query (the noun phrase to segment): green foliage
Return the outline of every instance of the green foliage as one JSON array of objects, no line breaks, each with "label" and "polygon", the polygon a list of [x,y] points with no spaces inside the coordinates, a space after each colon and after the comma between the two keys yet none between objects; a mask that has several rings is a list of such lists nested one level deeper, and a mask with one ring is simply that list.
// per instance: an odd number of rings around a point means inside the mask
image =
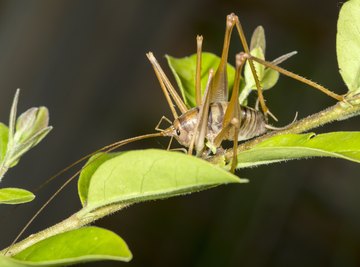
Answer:
[{"label": "green foliage", "polygon": [[102,164],[106,161],[118,155],[117,153],[99,153],[90,158],[89,160],[84,167],[80,174],[80,175],[78,183],[78,192],[80,200],[83,206],[87,205],[86,204],[86,201],[88,197],[88,191],[90,184],[90,183],[92,176],[97,169]]},{"label": "green foliage", "polygon": [[44,137],[44,129],[47,129],[49,121],[49,113],[46,107],[42,107],[36,108],[34,107],[29,109],[23,113],[19,116],[16,122],[16,129],[14,137],[14,142],[24,144],[28,143],[30,145],[34,146],[40,142]]},{"label": "green foliage", "polygon": [[88,262],[93,261],[104,260],[129,261],[132,257],[131,253],[123,239],[118,236],[114,233],[108,230],[96,227],[86,227],[75,230],[56,235],[41,241],[29,247],[13,257],[12,259],[0,257],[0,262],[2,267],[33,266],[61,266],[83,262]]},{"label": "green foliage", "polygon": [[23,262],[13,259],[9,257],[7,257],[0,255],[0,266],[5,267],[22,267],[35,266],[31,264],[25,264],[27,263]]},{"label": "green foliage", "polygon": [[7,126],[0,122],[0,163],[4,160],[6,153],[8,141],[8,133],[9,131]]},{"label": "green foliage", "polygon": [[[254,62],[254,66],[259,80],[263,90],[271,89],[277,82],[279,77],[279,73],[256,62]],[[266,44],[264,28],[262,26],[258,26],[254,31],[251,39],[250,50],[251,55],[261,59],[265,60],[265,54]],[[245,104],[248,96],[252,91],[257,89],[253,74],[252,74],[249,63],[250,62],[246,61],[244,69],[244,75],[245,85],[242,89],[239,98],[239,104]]]},{"label": "green foliage", "polygon": [[31,108],[20,115],[16,123],[16,127],[15,131],[10,129],[9,133],[14,133],[11,137],[9,134],[9,143],[6,154],[6,160],[5,165],[12,167],[16,165],[20,159],[21,156],[23,155],[33,147],[37,145],[50,131],[53,128],[48,126],[48,120],[49,116],[47,108],[43,107],[37,108]]},{"label": "green foliage", "polygon": [[49,114],[46,107],[32,108],[29,109],[20,115],[18,119],[16,119],[17,107],[19,96],[19,90],[17,90],[11,108],[8,129],[2,122],[0,125],[0,181],[8,169],[15,166],[19,161],[22,155],[23,155],[33,147],[35,146],[51,131],[52,127],[48,126],[49,118]]},{"label": "green foliage", "polygon": [[[114,154],[101,164],[97,164],[97,169],[82,174],[79,184],[89,184],[86,201],[87,205],[85,209],[92,210],[96,208],[114,203],[129,204],[149,200],[160,199],[199,191],[222,184],[233,183],[248,182],[228,172],[203,160],[177,152],[172,152],[161,150],[149,149],[151,150],[132,151]],[[79,192],[81,196],[85,197],[86,193]],[[89,182],[82,182],[85,181],[92,180]]]},{"label": "green foliage", "polygon": [[[47,108],[43,107],[35,108],[31,108],[20,115],[18,119],[16,119],[17,107],[19,96],[19,90],[17,90],[11,108],[9,122],[9,127],[0,122],[0,182],[8,169],[15,166],[19,161],[21,156],[41,141],[50,131],[53,127],[48,126],[49,116]],[[17,188],[4,188],[0,190],[0,204],[16,204],[25,203],[33,200],[35,197],[32,193],[26,190]]]},{"label": "green foliage", "polygon": [[252,35],[250,45],[250,50],[257,48],[261,49],[264,55],[265,53],[266,45],[265,32],[264,28],[260,25],[257,27],[256,27]]},{"label": "green foliage", "polygon": [[258,165],[274,163],[294,159],[314,157],[329,157],[340,158],[360,163],[360,132],[334,132],[330,133],[315,135],[314,133],[300,134],[288,134],[275,136],[258,144],[249,150],[238,153],[238,167],[240,168],[257,166]]},{"label": "green foliage", "polygon": [[[224,156],[213,165],[204,160],[181,153],[151,149],[146,150],[94,155],[86,164],[81,173],[78,184],[79,195],[83,208],[76,216],[76,222],[84,218],[90,220],[78,223],[77,228],[128,205],[148,200],[156,200],[200,191],[223,184],[248,182],[226,171]],[[60,266],[89,261],[108,259],[128,262],[132,256],[126,244],[120,237],[109,231],[94,227],[84,227],[79,229],[52,236],[26,248],[12,258],[0,256],[0,266],[9,267],[44,266]],[[249,149],[238,152],[238,168],[250,167],[295,159],[314,157],[329,157],[340,158],[360,163],[360,132],[333,132],[325,134],[279,134],[252,145]],[[17,91],[11,111],[9,128],[0,122],[0,180],[2,176],[1,169],[6,170],[16,164],[22,155],[44,138],[51,129],[48,125],[48,110],[43,107],[29,109],[16,119]],[[360,64],[358,59],[360,54],[359,20],[360,0],[350,0],[344,4],[339,16],[337,42],[337,49],[340,72],[350,91],[356,93],[360,91]],[[195,106],[195,76],[196,54],[179,59],[168,56],[166,57],[180,89],[185,103],[189,107]],[[31,201],[34,197],[29,191],[13,188],[0,189],[0,203],[14,204]],[[264,29],[258,26],[252,37],[250,50],[253,56],[264,59],[266,45]],[[275,85],[279,77],[278,73],[259,64],[254,63],[260,82],[264,89],[269,89]],[[257,89],[248,63],[245,64],[239,102],[244,104],[252,90]],[[202,63],[201,84],[204,91],[210,69],[216,69],[220,61],[219,57],[209,53],[202,53]],[[228,64],[229,91],[233,85],[235,70]],[[294,53],[290,53],[275,60],[273,64],[279,64]]]},{"label": "green foliage", "polygon": [[0,204],[19,204],[28,202],[32,201],[35,197],[34,194],[26,190],[18,188],[0,188]]},{"label": "green foliage", "polygon": [[[172,71],[182,95],[183,99],[185,103],[188,107],[192,107],[196,106],[195,101],[195,85],[196,63],[196,54],[187,57],[181,58],[175,58],[167,55],[166,57],[168,61],[169,66]],[[204,93],[206,86],[210,69],[216,70],[220,62],[220,58],[212,53],[203,52],[202,55],[201,82],[201,88],[202,94]],[[229,80],[228,88],[232,90],[235,74],[235,68],[231,65],[227,63],[228,82]]]},{"label": "green foliage", "polygon": [[355,93],[360,91],[360,59],[359,61],[360,53],[360,31],[359,33],[360,25],[360,0],[351,0],[344,3],[342,7],[340,12],[338,21],[337,42],[337,57],[341,75],[349,90],[350,91]]}]

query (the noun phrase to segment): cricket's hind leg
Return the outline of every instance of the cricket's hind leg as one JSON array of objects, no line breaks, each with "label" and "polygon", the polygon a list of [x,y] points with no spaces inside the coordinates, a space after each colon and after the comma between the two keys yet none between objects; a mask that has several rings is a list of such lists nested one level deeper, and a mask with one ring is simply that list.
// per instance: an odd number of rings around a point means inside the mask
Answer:
[{"label": "cricket's hind leg", "polygon": [[[256,71],[252,57],[247,57],[252,74],[254,78],[255,84],[257,89],[258,97],[261,108],[266,120],[267,120],[267,116],[269,115],[272,117],[276,120],[276,119],[269,110],[265,103],[265,100],[263,94],[262,87],[261,85],[258,77]],[[250,55],[250,50],[241,24],[238,18],[239,17],[234,14],[230,14],[234,17],[235,25],[237,29],[240,39],[241,42],[244,49],[244,55]]]},{"label": "cricket's hind leg", "polygon": [[233,144],[233,152],[234,150],[230,171],[234,174],[237,164],[237,153],[236,153],[238,145],[238,139],[239,131],[241,124],[241,107],[238,99],[240,83],[241,75],[242,70],[246,60],[244,53],[240,53],[236,55],[236,67],[235,78],[231,98],[225,113],[222,125],[222,129],[214,139],[214,146],[219,147],[222,142],[226,137],[231,129],[234,129]]},{"label": "cricket's hind leg", "polygon": [[299,81],[312,87],[339,101],[343,101],[345,100],[345,96],[336,94],[323,86],[306,78],[287,70],[277,65],[272,63],[253,56],[249,53],[244,54],[249,61],[250,63],[250,59],[257,62],[282,74],[289,77]]}]

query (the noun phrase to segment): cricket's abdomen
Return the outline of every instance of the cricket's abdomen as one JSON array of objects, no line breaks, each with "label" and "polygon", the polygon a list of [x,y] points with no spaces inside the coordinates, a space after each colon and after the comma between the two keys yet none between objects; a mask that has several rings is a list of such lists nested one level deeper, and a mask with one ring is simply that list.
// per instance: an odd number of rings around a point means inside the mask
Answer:
[{"label": "cricket's abdomen", "polygon": [[[267,131],[266,127],[266,123],[263,114],[259,111],[245,106],[241,106],[241,114],[239,119],[240,125],[238,136],[238,141],[245,140],[258,136],[265,133]],[[222,129],[222,124],[224,117],[228,104],[228,102],[215,102],[210,105],[208,121],[207,139],[211,142]],[[226,135],[225,140],[234,140],[234,127],[231,127]]]},{"label": "cricket's abdomen", "polygon": [[[258,136],[266,132],[266,123],[263,114],[259,111],[245,106],[241,106],[241,114],[239,119],[240,125],[238,136],[238,141],[245,140]],[[174,123],[175,128],[181,129],[181,134],[175,137],[181,144],[187,147],[189,146],[195,132],[195,129],[197,124],[199,108],[195,107],[180,116]],[[206,135],[206,139],[212,144],[215,138],[221,130],[225,114],[229,102],[215,102],[210,104],[208,115],[208,121]],[[225,140],[234,140],[234,127],[230,127],[229,131],[225,135]]]}]

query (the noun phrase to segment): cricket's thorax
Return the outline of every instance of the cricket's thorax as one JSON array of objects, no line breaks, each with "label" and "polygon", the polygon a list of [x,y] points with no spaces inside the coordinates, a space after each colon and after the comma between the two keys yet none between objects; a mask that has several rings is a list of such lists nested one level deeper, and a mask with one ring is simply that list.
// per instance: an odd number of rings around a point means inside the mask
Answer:
[{"label": "cricket's thorax", "polygon": [[[264,133],[267,131],[266,124],[263,114],[259,111],[245,106],[241,106],[241,118],[238,118],[240,122],[240,127],[238,137],[238,141],[246,140]],[[187,147],[189,146],[194,134],[197,123],[199,108],[196,107],[183,114],[175,120],[173,126],[176,131],[175,137],[179,143]],[[228,102],[215,102],[210,105],[208,115],[208,121],[206,133],[206,138],[212,145],[214,139],[221,130],[224,117],[228,104]],[[225,137],[226,140],[233,140],[234,132],[234,127],[231,127]]]}]

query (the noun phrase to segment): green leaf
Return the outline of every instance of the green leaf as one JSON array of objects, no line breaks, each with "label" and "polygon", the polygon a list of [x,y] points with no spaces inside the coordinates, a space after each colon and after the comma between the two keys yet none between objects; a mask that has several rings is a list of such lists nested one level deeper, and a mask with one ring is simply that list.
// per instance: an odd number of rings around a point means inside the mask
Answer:
[{"label": "green leaf", "polygon": [[360,18],[360,0],[349,0],[344,3],[340,11],[338,22],[337,39],[337,56],[340,72],[343,79],[349,90],[355,92],[360,90]]},{"label": "green leaf", "polygon": [[[190,55],[192,56],[181,58],[175,58],[167,55],[166,57],[169,65],[172,71],[182,95],[183,99],[185,103],[188,107],[193,107],[196,105],[195,98],[195,84],[196,62],[196,54]],[[202,95],[204,93],[209,72],[209,71],[212,68],[215,72],[220,62],[220,58],[212,53],[203,52],[202,55],[201,82]],[[227,64],[228,84],[229,91],[232,89],[235,75],[235,68],[229,64]]]},{"label": "green leaf", "polygon": [[[269,68],[265,68],[265,66],[259,63],[255,62],[254,61],[254,65],[256,70],[257,76],[259,80],[263,90],[271,89],[277,82],[279,77],[279,73],[278,72],[274,70]],[[253,89],[251,90],[255,90],[257,89],[255,81],[248,61],[247,61],[245,65],[244,72],[244,77],[246,85],[246,88]],[[261,47],[255,47],[251,52],[252,55],[256,57],[264,60],[265,59],[265,55]]]},{"label": "green leaf", "polygon": [[130,151],[118,154],[113,158],[108,160],[99,166],[97,170],[92,175],[88,191],[87,208],[92,210],[102,206],[114,203],[125,204],[171,197],[199,191],[222,184],[233,183],[248,182],[228,172],[201,159],[178,152],[173,152],[151,149],[149,150]]},{"label": "green leaf", "polygon": [[120,155],[117,153],[98,153],[91,157],[86,164],[83,169],[80,175],[78,183],[78,192],[80,200],[83,206],[87,205],[86,204],[86,200],[88,195],[88,191],[91,179],[92,176],[99,166],[105,162],[106,161],[114,157]]},{"label": "green leaf", "polygon": [[[49,113],[47,107],[40,107],[38,108],[34,107],[29,109],[23,113],[19,116],[16,122],[16,130],[14,139],[19,143],[24,143],[26,142],[39,132],[48,127],[49,119]],[[42,140],[40,139],[33,145],[35,145]]]},{"label": "green leaf", "polygon": [[12,167],[16,165],[19,161],[21,156],[22,156],[32,148],[38,144],[43,138],[45,138],[48,133],[52,130],[51,126],[44,128],[35,133],[27,139],[26,139],[22,142],[21,140],[20,142],[15,144],[8,152],[10,156],[9,157],[8,162],[7,164]]},{"label": "green leaf", "polygon": [[2,123],[0,123],[0,165],[4,159],[4,158],[6,154],[8,141],[8,136],[9,130],[7,126]]},{"label": "green leaf", "polygon": [[263,90],[267,90],[272,88],[277,82],[279,78],[279,72],[278,72],[274,70],[269,68],[265,68],[263,76],[261,81],[261,85],[263,89]]},{"label": "green leaf", "polygon": [[12,147],[14,137],[16,121],[17,107],[17,106],[19,99],[20,89],[17,89],[14,97],[10,111],[9,120],[9,131],[8,144],[9,142]]},{"label": "green leaf", "polygon": [[265,55],[266,44],[265,33],[264,29],[261,25],[257,27],[256,27],[252,35],[250,45],[250,50],[252,50],[255,48],[261,48],[261,49]]},{"label": "green leaf", "polygon": [[300,134],[288,134],[275,136],[263,142],[249,150],[243,151],[238,154],[238,168],[243,168],[295,159],[314,157],[329,157],[340,158],[360,163],[360,132],[334,132],[330,133],[315,135],[314,133]]},{"label": "green leaf", "polygon": [[17,260],[18,260],[26,266],[61,266],[78,263],[103,260],[130,261],[132,257],[132,255],[124,240],[114,233],[108,230],[96,227],[86,227],[56,235],[41,241],[33,245],[12,257]]},{"label": "green leaf", "polygon": [[35,266],[33,265],[27,264],[17,260],[13,259],[9,257],[7,257],[0,255],[0,266],[3,267],[22,267]]},{"label": "green leaf", "polygon": [[[3,166],[7,168],[14,167],[19,161],[21,156],[37,144],[51,131],[52,127],[48,126],[49,118],[49,113],[46,107],[32,108],[29,109],[20,115],[16,121],[17,107],[20,92],[18,88],[15,94],[10,113],[9,124],[5,162],[3,162]],[[0,158],[1,160],[1,153]]]},{"label": "green leaf", "polygon": [[35,197],[35,195],[29,191],[23,189],[17,188],[0,188],[0,204],[17,204],[26,203],[32,201]]},{"label": "green leaf", "polygon": [[[256,71],[257,77],[263,90],[271,89],[277,82],[279,77],[279,73],[273,69],[267,68],[263,65],[256,62],[253,62]],[[265,58],[265,36],[264,29],[259,25],[255,30],[252,36],[251,43],[251,55],[264,60]],[[239,97],[239,104],[245,104],[249,95],[252,90],[257,90],[257,89],[253,74],[250,67],[249,61],[246,61],[244,69],[244,75],[245,85],[240,92]]]}]

